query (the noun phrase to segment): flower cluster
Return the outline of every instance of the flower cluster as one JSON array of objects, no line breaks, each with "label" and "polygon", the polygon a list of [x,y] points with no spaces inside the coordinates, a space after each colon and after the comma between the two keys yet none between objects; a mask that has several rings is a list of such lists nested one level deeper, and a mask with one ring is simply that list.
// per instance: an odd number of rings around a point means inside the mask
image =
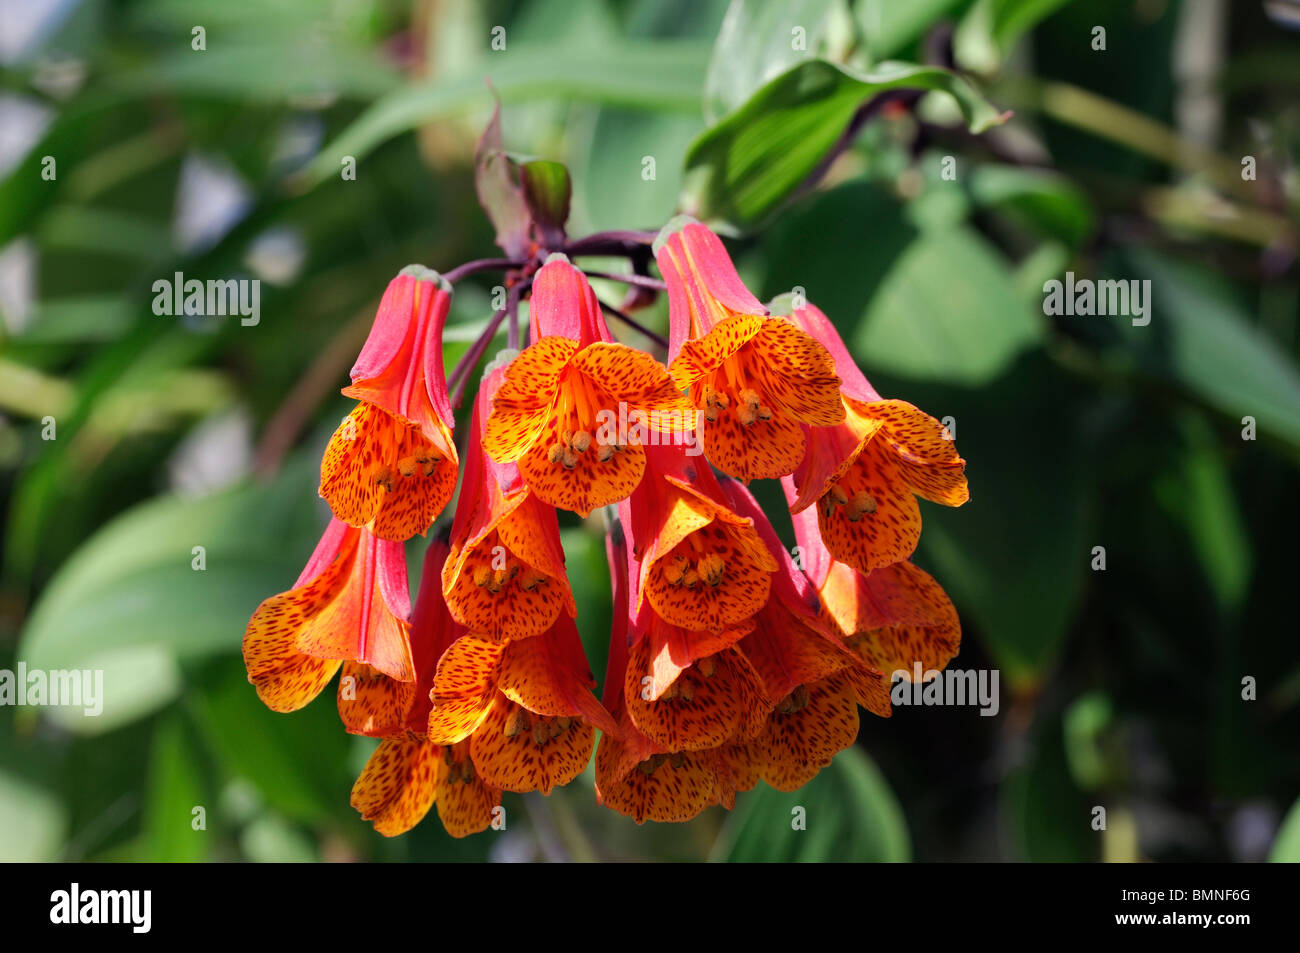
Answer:
[{"label": "flower cluster", "polygon": [[[337,706],[346,731],[381,739],[351,793],[354,806],[386,836],[409,830],[435,805],[446,830],[459,837],[494,825],[503,792],[548,792],[575,779],[595,756],[598,799],[635,820],[681,821],[763,782],[783,791],[799,788],[857,737],[859,706],[888,717],[891,673],[942,668],[957,651],[961,631],[952,604],[933,578],[909,562],[921,532],[917,496],[951,506],[967,500],[963,461],[940,423],[905,402],[880,398],[859,370],[829,320],[811,304],[776,313],[746,289],[718,237],[699,222],[676,218],[643,250],[663,275],[639,285],[667,290],[671,318],[666,360],[613,339],[600,300],[570,257],[534,245],[512,275],[511,309],[528,294],[528,347],[505,351],[485,370],[458,446],[441,342],[453,287],[437,273],[412,265],[392,280],[344,394],[357,401],[323,453],[320,490],[334,517],[294,588],[259,605],[243,639],[249,678],[270,709],[291,712],[313,700],[339,671]],[[602,701],[585,656],[559,532],[559,509],[605,518],[615,614]],[[756,479],[782,480],[799,546],[788,552],[746,485]],[[410,605],[404,542],[436,525],[460,481],[454,516],[427,546],[415,605]],[[494,333],[501,314],[450,377],[463,383]]]}]

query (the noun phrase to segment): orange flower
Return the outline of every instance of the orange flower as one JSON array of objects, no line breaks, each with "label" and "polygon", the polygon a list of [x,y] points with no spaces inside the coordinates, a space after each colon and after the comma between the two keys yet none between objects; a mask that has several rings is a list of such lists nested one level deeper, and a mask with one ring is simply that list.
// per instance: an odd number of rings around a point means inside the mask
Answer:
[{"label": "orange flower", "polygon": [[447,555],[446,543],[435,541],[427,551],[411,627],[411,639],[418,675],[416,683],[395,684],[382,675],[358,686],[353,700],[340,700],[340,712],[350,731],[364,725],[367,734],[387,734],[373,752],[352,790],[350,803],[381,834],[394,837],[417,825],[436,802],[441,823],[452,836],[463,837],[490,827],[500,804],[501,791],[480,780],[470,763],[468,743],[446,746],[432,742],[426,736],[438,659],[465,631],[450,616],[440,590],[441,567]]},{"label": "orange flower", "polygon": [[443,591],[453,616],[474,633],[494,639],[524,638],[548,631],[562,612],[575,616],[576,608],[566,574],[556,512],[541,502],[521,478],[514,463],[497,464],[483,452],[483,425],[492,395],[497,392],[505,373],[497,368],[481,384],[472,419],[464,483],[452,530],[452,548],[442,573]]},{"label": "orange flower", "polygon": [[444,376],[441,340],[452,289],[436,272],[414,265],[404,268],[386,289],[369,336],[351,372],[352,385],[341,392],[360,401],[332,436],[322,460],[320,492],[337,518],[357,527],[373,523],[373,533],[384,539],[403,540],[425,532],[449,501],[455,489],[458,461],[452,437],[453,420]]},{"label": "orange flower", "polygon": [[380,539],[366,528],[359,529],[333,519],[293,589],[264,600],[251,617],[242,643],[249,680],[270,709],[282,712],[298,710],[315,698],[344,662],[361,663],[403,683],[416,679],[407,622],[410,610],[404,554],[400,544]]},{"label": "orange flower", "polygon": [[785,791],[801,786],[857,737],[859,703],[887,717],[890,703],[880,673],[869,667],[820,619],[815,591],[793,565],[753,498],[737,482],[723,482],[720,497],[737,515],[748,517],[773,561],[779,564],[768,599],[748,621],[723,632],[695,632],[666,624],[647,601],[636,612],[638,582],[643,575],[635,555],[635,542],[622,540],[617,525],[609,543],[615,592],[616,629],[612,637],[605,703],[618,712],[619,734],[602,740],[596,763],[598,794],[605,804],[638,820],[685,820],[716,802],[731,808],[737,791],[750,789],[761,779]]},{"label": "orange flower", "polygon": [[641,565],[636,611],[645,597],[668,626],[717,632],[747,620],[766,602],[777,563],[764,546],[751,520],[736,515],[726,503],[714,473],[707,464],[688,456],[682,444],[647,448],[648,472],[639,489],[620,505],[620,514],[637,547],[633,554]]},{"label": "orange flower", "polygon": [[505,643],[484,641],[472,635],[463,636],[448,649],[439,661],[433,689],[433,706],[427,727],[430,741],[447,745],[466,744],[474,776],[489,786],[515,792],[541,791],[544,795],[574,779],[588,764],[595,744],[595,730],[614,731],[614,721],[591,693],[595,683],[590,674],[574,622],[562,614],[548,632],[535,638]]},{"label": "orange flower", "polygon": [[741,640],[740,648],[759,675],[772,707],[763,727],[740,751],[724,751],[722,756],[737,777],[756,775],[778,790],[794,790],[813,778],[839,751],[853,743],[858,733],[858,705],[884,718],[891,714],[887,682],[881,671],[850,651],[839,635],[822,620],[816,591],[794,564],[751,494],[742,486],[728,480],[723,487],[736,512],[753,517],[763,539],[783,568],[774,577],[773,594],[756,618],[754,631]]},{"label": "orange flower", "polygon": [[844,420],[834,362],[828,351],[814,338],[783,317],[773,317],[744,286],[719,238],[700,223],[681,217],[666,225],[654,245],[659,266],[668,288],[670,307],[670,371],[677,386],[688,389],[692,403],[702,414],[702,440],[709,460],[722,471],[743,480],[778,477],[792,472],[804,454],[806,436],[800,425],[831,426]]},{"label": "orange flower", "polygon": [[599,304],[584,275],[562,255],[553,255],[535,276],[530,305],[533,344],[517,356],[507,368],[505,381],[496,393],[482,444],[497,462],[517,462],[524,480],[540,501],[588,516],[592,510],[627,497],[639,485],[645,466],[643,444],[648,433],[680,431],[691,426],[691,409],[661,364],[648,354],[612,341],[600,313]]},{"label": "orange flower", "polygon": [[[864,574],[833,558],[821,538],[812,510],[805,510],[794,517],[795,533],[810,581],[819,589],[825,615],[848,641],[849,646],[869,665],[889,675],[902,671],[910,681],[919,662],[922,672],[942,670],[958,652],[961,638],[960,620],[950,599],[933,577],[907,560]],[[794,497],[794,482],[787,477],[783,482],[788,497]]]},{"label": "orange flower", "polygon": [[806,455],[794,473],[797,492],[790,509],[795,514],[816,503],[822,539],[835,558],[865,573],[909,558],[916,548],[922,526],[916,495],[948,506],[959,506],[970,498],[962,460],[942,423],[903,401],[881,399],[854,364],[837,332],[823,313],[810,304],[794,312],[795,321],[825,342],[835,358],[837,370],[845,381],[842,396],[846,419],[837,426],[809,433]]},{"label": "orange flower", "polygon": [[[617,731],[603,733],[596,755],[596,791],[599,802],[641,824],[647,819],[662,822],[687,821],[720,799],[714,751],[673,751],[651,740],[637,728],[626,703],[629,666],[629,609],[640,572],[637,560],[631,556],[620,523],[614,523],[606,542],[614,597],[613,627],[604,686],[604,706],[617,714]],[[677,657],[677,665],[690,665],[695,659],[689,655]],[[642,692],[641,682],[635,681],[633,694]]]}]

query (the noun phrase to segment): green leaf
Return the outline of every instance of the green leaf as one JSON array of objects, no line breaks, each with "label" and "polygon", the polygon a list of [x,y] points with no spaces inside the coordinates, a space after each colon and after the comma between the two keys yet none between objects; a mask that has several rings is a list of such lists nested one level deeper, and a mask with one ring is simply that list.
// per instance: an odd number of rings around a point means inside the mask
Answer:
[{"label": "green leaf", "polygon": [[49,862],[56,859],[64,838],[67,819],[59,801],[52,792],[36,786],[12,773],[0,769],[0,862],[9,863]]},{"label": "green leaf", "polygon": [[708,49],[696,41],[637,41],[614,45],[570,49],[554,46],[518,46],[491,57],[491,69],[404,87],[379,99],[316,156],[295,183],[307,189],[338,173],[341,157],[349,155],[360,160],[383,142],[427,123],[489,107],[492,100],[485,80],[490,79],[494,90],[505,104],[552,99],[604,103],[673,112],[696,112],[699,107],[699,95]]},{"label": "green leaf", "polygon": [[895,0],[859,0],[854,6],[854,12],[866,41],[870,55],[876,60],[897,55],[909,44],[915,43],[926,31],[960,6],[969,4],[970,0],[909,0],[902,2]]},{"label": "green leaf", "polygon": [[149,771],[148,798],[144,820],[145,835],[144,860],[151,862],[196,862],[205,859],[211,850],[213,836],[209,828],[195,830],[195,807],[203,808],[205,826],[215,822],[215,805],[205,786],[197,739],[179,712],[173,711],[157,723]]},{"label": "green leaf", "polygon": [[[70,728],[95,734],[142,716],[169,701],[180,688],[179,665],[220,652],[236,653],[249,616],[262,600],[292,584],[322,528],[323,516],[314,488],[315,469],[299,461],[270,485],[250,485],[198,499],[163,497],[130,510],[95,534],[62,566],[40,598],[21,637],[18,654],[34,669],[104,669],[103,715],[83,716],[79,710],[51,709]],[[194,570],[195,546],[204,546],[205,570]]]},{"label": "green leaf", "polygon": [[683,210],[721,227],[739,230],[753,228],[802,185],[837,144],[857,110],[873,96],[884,91],[906,89],[943,92],[954,98],[969,128],[976,133],[999,123],[1002,115],[963,78],[942,68],[886,63],[867,75],[821,60],[807,60],[769,82],[726,119],[704,132],[693,144],[686,157]]},{"label": "green leaf", "polygon": [[850,346],[868,358],[868,372],[876,368],[908,378],[931,378],[959,384],[983,384],[1003,372],[1018,354],[1041,341],[1044,323],[1027,305],[1002,257],[974,230],[964,226],[923,232],[903,251],[883,279]]},{"label": "green leaf", "polygon": [[348,774],[348,755],[351,739],[341,728],[332,692],[328,691],[301,711],[288,714],[274,713],[265,707],[248,681],[241,660],[210,665],[205,673],[203,692],[195,697],[194,711],[209,750],[213,751],[227,777],[249,781],[269,806],[295,820],[314,822],[353,816],[347,797],[353,780]]},{"label": "green leaf", "polygon": [[1288,812],[1279,829],[1268,860],[1275,863],[1300,863],[1300,799],[1298,799]]},{"label": "green leaf", "polygon": [[[852,747],[839,753],[830,766],[822,770],[814,780],[795,792],[782,793],[761,784],[752,791],[740,794],[712,852],[709,860],[731,862],[904,862],[910,859],[910,841],[903,813],[889,786],[869,756],[859,748]],[[795,827],[802,821],[806,829]]]},{"label": "green leaf", "polygon": [[1249,588],[1254,569],[1254,555],[1244,517],[1233,486],[1224,453],[1208,423],[1198,414],[1188,413],[1179,423],[1185,442],[1177,467],[1155,486],[1157,497],[1172,520],[1185,526],[1194,551],[1204,571],[1206,582],[1220,605],[1229,610],[1239,609]]},{"label": "green leaf", "polygon": [[970,179],[970,194],[978,206],[997,210],[1018,223],[1031,228],[1046,238],[1058,238],[1073,247],[1078,247],[1089,238],[1095,227],[1095,215],[1090,201],[1085,193],[1066,178],[1047,171],[998,165],[984,165],[976,168]]},{"label": "green leaf", "polygon": [[953,42],[956,59],[961,67],[983,73],[994,71],[1003,63],[1017,40],[1041,21],[1065,4],[1068,0],[976,0],[955,31]]},{"label": "green leaf", "polygon": [[966,459],[972,499],[957,509],[922,503],[923,529],[917,561],[944,585],[961,611],[964,626],[975,629],[1013,690],[1030,690],[1040,683],[1058,656],[1070,629],[1089,569],[1092,546],[1101,541],[1090,537],[1094,447],[1082,418],[1087,399],[1062,382],[1058,369],[1037,355],[991,385],[973,390],[909,390],[907,398],[941,419],[952,415],[957,446]]},{"label": "green leaf", "polygon": [[782,4],[758,0],[734,0],[729,5],[715,43],[705,79],[704,108],[706,120],[711,124],[742,106],[755,90],[799,61],[815,55],[821,44],[835,0],[788,0]]},{"label": "green leaf", "polygon": [[[703,121],[697,116],[655,113],[608,107],[601,109],[592,132],[583,167],[574,168],[579,200],[574,214],[593,230],[626,228],[630,224],[640,227],[657,227],[673,215],[680,191],[681,168],[676,158],[684,153],[703,127]],[[654,177],[647,175],[648,159],[654,160]]]},{"label": "green leaf", "polygon": [[1121,329],[1147,371],[1171,377],[1212,407],[1228,415],[1238,427],[1245,416],[1256,418],[1259,437],[1280,440],[1300,449],[1300,373],[1274,340],[1255,327],[1231,286],[1221,275],[1148,249],[1132,248],[1126,256],[1138,274],[1118,275],[1125,278],[1139,277],[1151,280],[1151,324],[1136,327],[1121,318]]},{"label": "green leaf", "polygon": [[1088,800],[1072,781],[1060,717],[1048,716],[1033,725],[1029,742],[1025,747],[1026,760],[1009,773],[1001,789],[1002,810],[1020,857],[1031,862],[1087,862],[1096,860],[1100,853],[1100,833],[1091,830],[1092,817]]}]

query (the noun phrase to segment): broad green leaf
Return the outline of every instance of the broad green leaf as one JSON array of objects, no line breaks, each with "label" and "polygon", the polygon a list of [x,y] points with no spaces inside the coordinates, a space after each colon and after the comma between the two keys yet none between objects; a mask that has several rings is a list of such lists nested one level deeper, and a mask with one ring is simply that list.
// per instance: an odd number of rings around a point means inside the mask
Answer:
[{"label": "broad green leaf", "polygon": [[[299,461],[272,484],[247,486],[199,499],[164,497],[135,508],[101,529],[59,570],[36,605],[20,641],[19,655],[31,667],[45,669],[104,669],[104,713],[97,718],[75,716],[74,724],[84,731],[98,731],[138,716],[167,701],[179,687],[178,665],[216,653],[236,653],[249,616],[262,600],[292,584],[324,523],[314,489],[314,469]],[[194,569],[197,546],[203,546],[206,569]]]},{"label": "broad green leaf", "polygon": [[807,785],[792,793],[781,793],[761,783],[753,791],[741,793],[711,853],[710,861],[736,862],[904,862],[910,859],[910,841],[902,811],[883,776],[868,755],[856,746],[843,751]]},{"label": "broad green leaf", "polygon": [[1047,171],[998,165],[981,165],[974,170],[970,182],[970,193],[977,206],[998,210],[1015,221],[1040,233],[1045,237],[1059,239],[1076,248],[1090,237],[1095,227],[1095,215],[1090,201],[1085,193],[1066,178]]},{"label": "broad green leaf", "polygon": [[1035,25],[1065,4],[1068,0],[977,0],[958,25],[953,41],[955,57],[961,66],[981,73],[994,71],[1000,66],[1018,39]]},{"label": "broad green leaf", "polygon": [[658,113],[603,107],[591,133],[584,168],[575,168],[575,219],[594,231],[629,227],[656,228],[673,215],[680,191],[682,171],[678,160],[703,127],[703,120],[696,116]]},{"label": "broad green leaf", "polygon": [[1013,372],[979,389],[919,388],[908,391],[905,397],[939,418],[952,417],[957,447],[966,459],[971,499],[958,509],[922,503],[923,528],[917,562],[939,580],[958,605],[967,634],[978,634],[1002,672],[1004,684],[1016,691],[1040,684],[1059,655],[1071,627],[1096,544],[1104,542],[1089,535],[1093,488],[1093,445],[1082,422],[1083,396],[1062,381],[1058,370],[1040,357],[1020,361]]},{"label": "broad green leaf", "polygon": [[897,0],[858,0],[854,5],[854,12],[872,58],[879,59],[900,55],[908,45],[916,42],[927,30],[970,3],[970,0],[908,0],[904,3]]},{"label": "broad green leaf", "polygon": [[382,143],[402,133],[437,120],[485,108],[492,102],[485,80],[489,80],[504,104],[551,99],[586,101],[674,112],[698,111],[698,97],[708,50],[699,42],[637,41],[601,48],[566,49],[562,46],[516,46],[493,56],[487,69],[458,77],[404,87],[381,98],[320,152],[301,176],[300,185],[310,187],[339,172],[341,158],[346,155],[361,159]]},{"label": "broad green leaf", "polygon": [[1211,406],[1230,417],[1238,428],[1244,416],[1256,419],[1259,438],[1285,441],[1293,448],[1300,448],[1300,373],[1274,340],[1256,328],[1233,288],[1222,276],[1151,250],[1135,248],[1126,255],[1134,271],[1114,277],[1150,280],[1151,324],[1136,327],[1123,318],[1093,320],[1118,320],[1126,340],[1145,370],[1170,377]]},{"label": "broad green leaf", "polygon": [[49,862],[56,859],[63,841],[67,819],[58,798],[50,791],[37,787],[15,774],[0,769],[0,862],[9,863]]},{"label": "broad green leaf", "polygon": [[612,622],[612,593],[603,535],[598,535],[584,528],[566,528],[561,534],[566,560],[566,569],[578,609],[577,621],[592,672],[598,678],[603,678],[608,650],[608,637]]},{"label": "broad green leaf", "polygon": [[830,13],[838,0],[793,0],[781,3],[764,2],[760,0],[732,0],[720,28],[709,63],[704,90],[704,113],[710,125],[742,106],[755,90],[799,61],[817,55],[827,27]]},{"label": "broad green leaf", "polygon": [[839,141],[857,110],[877,93],[902,89],[944,92],[954,98],[969,128],[976,133],[1000,122],[1001,114],[962,77],[941,68],[885,63],[870,73],[861,73],[817,59],[802,62],[764,85],[738,110],[697,138],[686,155],[683,210],[721,227],[742,231],[756,226],[804,183]]},{"label": "broad green leaf", "polygon": [[204,739],[229,778],[250,782],[269,806],[293,819],[313,822],[352,816],[347,797],[353,780],[348,773],[350,738],[343,730],[337,714],[333,690],[327,689],[307,708],[287,715],[266,709],[249,683],[241,661],[229,660],[206,667],[202,691],[195,694],[193,708]]},{"label": "broad green leaf", "polygon": [[935,379],[958,384],[981,384],[1000,374],[1019,353],[1039,343],[1045,323],[1029,309],[1002,257],[974,230],[964,226],[943,230],[926,230],[904,249],[882,281],[850,343],[856,352],[865,356],[868,373],[875,368],[903,377]]}]

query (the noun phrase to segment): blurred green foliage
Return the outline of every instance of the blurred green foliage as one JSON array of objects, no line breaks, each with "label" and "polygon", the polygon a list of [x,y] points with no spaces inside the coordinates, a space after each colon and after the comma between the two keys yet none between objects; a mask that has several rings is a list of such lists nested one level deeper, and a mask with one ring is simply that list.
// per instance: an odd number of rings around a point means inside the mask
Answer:
[{"label": "blurred green foliage", "polygon": [[[1300,43],[1251,3],[1213,5],[1161,0],[805,0],[789,4],[685,0],[521,0],[514,2],[59,0],[22,5],[48,15],[23,48],[3,50],[4,102],[39,118],[0,178],[0,485],[3,489],[0,668],[103,668],[105,712],[0,707],[0,859],[447,859],[897,860],[1296,859],[1300,825],[1300,666],[1291,596],[1300,446],[1297,243]],[[381,839],[348,807],[348,791],[373,742],[346,737],[327,697],[291,717],[265,711],[244,677],[238,641],[255,604],[292,584],[327,518],[314,490],[318,454],[347,403],[337,393],[388,278],[410,260],[442,269],[492,252],[492,229],[474,202],[471,159],[497,94],[509,150],[567,164],[574,187],[571,231],[657,226],[685,206],[729,231],[745,279],[765,298],[800,288],[833,318],[878,389],[953,421],[973,500],[955,512],[927,506],[919,561],[949,589],[965,625],[959,668],[1001,670],[1001,712],[910,707],[864,723],[860,743],[797,794],[756,790],[685,825],[640,827],[594,804],[590,774],[549,798],[507,796],[510,829],[455,842],[431,819],[400,840]],[[190,277],[261,277],[261,322],[155,316],[151,283],[179,271]],[[1043,283],[1065,274],[1152,282],[1152,321],[1044,315]],[[569,520],[563,538],[592,670],[602,674],[611,609],[599,530]],[[453,364],[490,315],[488,278],[458,286],[446,353]],[[859,113],[886,85],[942,92]],[[236,201],[197,222],[191,202],[225,192]],[[788,538],[779,494],[755,487]],[[1107,806],[1109,830],[1091,829],[1093,806]],[[642,315],[662,329],[665,301]]]}]

